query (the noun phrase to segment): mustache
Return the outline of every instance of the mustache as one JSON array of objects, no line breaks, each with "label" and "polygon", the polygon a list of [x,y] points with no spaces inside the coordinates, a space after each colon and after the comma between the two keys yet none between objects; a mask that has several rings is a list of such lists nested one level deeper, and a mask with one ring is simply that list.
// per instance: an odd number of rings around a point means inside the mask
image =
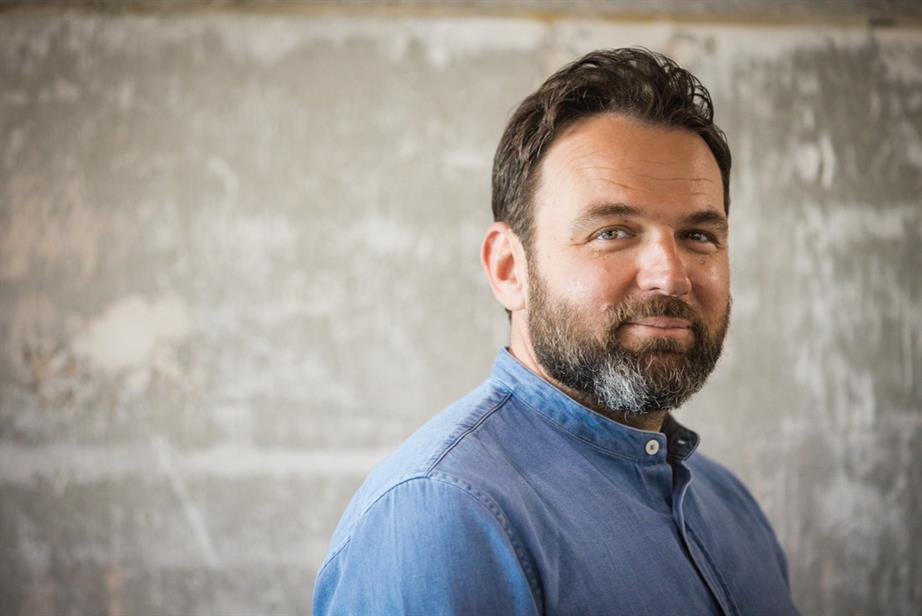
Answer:
[{"label": "mustache", "polygon": [[699,330],[703,328],[703,321],[698,310],[678,298],[666,296],[658,296],[645,299],[633,298],[627,298],[612,310],[610,317],[611,321],[611,331],[613,332],[630,320],[654,317],[680,318],[690,322],[693,330]]}]

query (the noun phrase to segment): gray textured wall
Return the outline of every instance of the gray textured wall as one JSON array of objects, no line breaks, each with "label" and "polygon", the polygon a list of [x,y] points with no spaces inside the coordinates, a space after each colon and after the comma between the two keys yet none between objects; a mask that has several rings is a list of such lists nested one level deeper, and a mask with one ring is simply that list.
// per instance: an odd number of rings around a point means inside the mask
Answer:
[{"label": "gray textured wall", "polygon": [[[488,214],[491,155],[510,110],[552,70],[590,48],[642,44],[664,51],[699,74],[712,91],[735,154],[731,241],[735,308],[728,349],[711,383],[679,416],[703,435],[703,449],[739,472],[765,507],[789,555],[795,599],[805,614],[917,614],[922,601],[922,249],[922,36],[917,25],[881,28],[838,20],[832,26],[708,21],[597,20],[587,14],[502,17],[427,11],[189,11],[104,13],[25,9],[0,14],[0,613],[6,614],[306,614],[314,576],[337,516],[369,467],[425,419],[481,380],[506,336],[506,318],[489,293],[476,257]],[[864,3],[844,3],[863,16]],[[815,2],[820,18],[831,3]]]}]

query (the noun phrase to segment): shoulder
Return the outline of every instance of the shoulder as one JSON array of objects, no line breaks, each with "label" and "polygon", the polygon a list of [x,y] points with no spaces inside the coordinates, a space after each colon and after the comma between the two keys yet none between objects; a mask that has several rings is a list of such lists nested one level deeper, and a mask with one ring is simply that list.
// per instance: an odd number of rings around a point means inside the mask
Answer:
[{"label": "shoulder", "polygon": [[[415,558],[425,560],[440,559],[448,554],[438,551],[438,545],[453,546],[453,558],[461,557],[465,551],[478,550],[487,545],[511,548],[511,552],[520,552],[511,535],[511,528],[503,513],[489,496],[466,481],[438,471],[407,478],[389,487],[364,509],[340,544],[331,551],[321,570],[342,555],[351,560],[381,564],[383,560],[370,558],[370,551],[380,552],[379,556],[416,551]],[[482,541],[458,541],[475,535]]]},{"label": "shoulder", "polygon": [[[498,434],[509,431],[496,425],[494,418],[509,410],[510,389],[491,379],[426,423],[374,469],[349,504],[332,538],[330,550],[316,577],[314,613],[391,613],[386,606],[403,613],[481,613],[534,614],[540,604],[540,588],[533,568],[502,507],[497,502],[492,480],[509,472],[498,464],[484,464],[483,448],[492,446]],[[482,588],[493,588],[492,593],[483,593]]]},{"label": "shoulder", "polygon": [[503,614],[529,616],[540,613],[540,588],[533,572],[523,564],[522,553],[511,537],[508,526],[500,511],[468,486],[436,472],[409,479],[391,487],[374,502],[355,524],[343,544],[325,561],[317,575],[313,597],[313,614]]},{"label": "shoulder", "polygon": [[[406,498],[441,498],[443,493],[455,494],[458,489],[473,495],[479,492],[462,476],[438,472],[447,457],[457,454],[458,445],[473,435],[495,413],[501,410],[512,394],[501,385],[492,381],[487,381],[431,419],[416,431],[372,470],[351,500],[338,525],[331,541],[331,554],[335,553],[340,545],[347,541],[357,525],[385,495],[402,495]],[[453,484],[454,489],[424,490],[422,486],[437,484],[443,488]]]},{"label": "shoulder", "polygon": [[[490,495],[466,479],[439,470],[437,463],[428,460],[415,464],[411,472],[375,479],[380,483],[351,505],[350,523],[338,533],[338,542],[323,563],[316,577],[313,604],[314,614],[363,613],[424,613],[457,614],[492,613],[532,615],[540,611],[540,589],[535,572],[503,511]],[[428,452],[430,458],[448,454],[444,446]]]}]

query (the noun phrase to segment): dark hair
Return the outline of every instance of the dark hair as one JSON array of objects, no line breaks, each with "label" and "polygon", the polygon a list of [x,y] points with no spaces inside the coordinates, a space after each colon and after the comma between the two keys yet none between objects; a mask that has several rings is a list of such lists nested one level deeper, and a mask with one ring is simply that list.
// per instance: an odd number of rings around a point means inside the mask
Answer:
[{"label": "dark hair", "polygon": [[495,154],[492,179],[492,207],[495,220],[507,222],[527,247],[531,246],[533,217],[532,205],[541,159],[554,140],[564,129],[582,119],[601,113],[617,113],[654,125],[687,129],[701,136],[714,155],[722,176],[725,212],[729,213],[729,178],[731,166],[731,154],[724,133],[713,123],[713,105],[709,93],[696,77],[663,55],[640,47],[593,51],[557,71],[519,105],[506,127]]}]

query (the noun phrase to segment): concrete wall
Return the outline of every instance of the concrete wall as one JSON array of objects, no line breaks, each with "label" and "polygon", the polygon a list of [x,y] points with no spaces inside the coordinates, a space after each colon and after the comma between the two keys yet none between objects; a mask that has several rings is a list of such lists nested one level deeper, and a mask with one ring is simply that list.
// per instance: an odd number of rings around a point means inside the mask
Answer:
[{"label": "concrete wall", "polygon": [[[922,38],[914,21],[883,28],[842,19],[823,26],[830,2],[817,2],[814,23],[727,21],[709,13],[692,20],[593,18],[591,14],[477,16],[476,1],[466,10],[374,10],[246,10],[93,12],[22,8],[0,14],[0,613],[7,614],[306,614],[314,576],[337,516],[369,467],[425,419],[481,380],[507,334],[504,313],[493,301],[477,262],[478,243],[489,216],[489,171],[492,154],[510,110],[552,70],[590,48],[640,44],[664,51],[693,69],[711,89],[735,154],[731,239],[735,304],[728,350],[711,383],[679,415],[703,435],[703,449],[739,472],[767,511],[789,555],[795,599],[805,614],[917,614],[922,598],[922,229]],[[867,6],[843,3],[861,18]]]}]

